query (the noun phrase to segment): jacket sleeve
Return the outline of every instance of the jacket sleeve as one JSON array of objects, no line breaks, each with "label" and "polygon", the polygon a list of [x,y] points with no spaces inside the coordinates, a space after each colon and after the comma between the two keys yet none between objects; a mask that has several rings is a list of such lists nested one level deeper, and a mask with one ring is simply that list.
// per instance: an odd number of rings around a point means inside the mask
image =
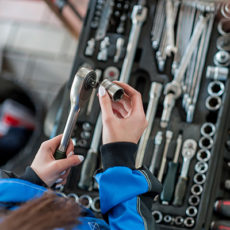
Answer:
[{"label": "jacket sleeve", "polygon": [[109,143],[102,146],[101,151],[102,156],[103,172],[101,172],[96,175],[96,179],[99,185],[99,190],[101,210],[103,215],[106,216],[108,222],[111,230],[116,229],[127,229],[150,230],[154,230],[158,229],[152,215],[152,205],[154,197],[162,191],[162,187],[158,180],[152,175],[150,171],[146,168],[135,169],[135,155],[137,148],[136,144],[125,142]]}]

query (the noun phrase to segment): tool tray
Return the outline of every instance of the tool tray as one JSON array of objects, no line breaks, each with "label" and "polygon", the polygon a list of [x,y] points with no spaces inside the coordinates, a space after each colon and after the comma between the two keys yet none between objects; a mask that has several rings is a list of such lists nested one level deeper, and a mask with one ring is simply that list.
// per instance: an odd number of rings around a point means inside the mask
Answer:
[{"label": "tool tray", "polygon": [[[230,161],[230,155],[225,146],[225,142],[230,138],[230,124],[228,121],[228,117],[230,102],[229,79],[225,83],[225,92],[222,96],[222,104],[219,112],[209,112],[205,106],[205,101],[208,95],[207,88],[210,81],[205,76],[207,65],[213,65],[213,57],[217,51],[216,44],[216,40],[219,35],[217,31],[217,26],[218,20],[215,19],[212,32],[206,60],[202,76],[199,95],[195,111],[195,115],[192,123],[187,123],[185,112],[181,105],[181,97],[177,100],[167,129],[173,131],[173,138],[170,144],[167,156],[167,161],[172,160],[175,151],[177,135],[182,131],[183,133],[183,140],[192,138],[198,143],[201,136],[200,129],[204,122],[212,122],[216,128],[216,132],[213,138],[214,142],[212,149],[210,149],[211,157],[208,162],[209,167],[206,173],[206,181],[202,184],[203,190],[200,196],[200,203],[196,206],[198,213],[193,217],[195,222],[190,228],[195,230],[209,229],[211,221],[221,219],[218,215],[213,212],[214,201],[219,198],[224,199],[230,198],[229,191],[226,191],[223,186],[224,180],[230,178],[230,169],[227,168],[227,161]],[[173,77],[171,73],[172,58],[167,58],[165,69],[163,72],[159,71],[156,62],[155,52],[152,47],[150,36],[157,2],[153,0],[145,2],[148,9],[147,18],[142,27],[131,73],[129,84],[141,92],[145,110],[147,109],[149,98],[149,93],[151,82],[155,81],[164,85],[171,81]],[[115,54],[117,37],[121,37],[125,39],[124,47],[126,48],[132,23],[130,19],[132,8],[136,3],[135,1],[122,1],[123,6],[126,2],[129,4],[129,8],[125,10],[127,17],[124,33],[120,34],[116,33],[116,19],[113,25],[108,25],[106,36],[110,37],[110,44],[108,50],[108,57],[107,61],[97,61],[97,55],[100,49],[100,41],[96,41],[94,51],[92,56],[86,56],[85,53],[88,41],[95,36],[96,29],[92,28],[92,23],[95,16],[95,10],[98,1],[90,1],[87,13],[79,41],[79,45],[76,54],[69,83],[69,89],[75,74],[80,66],[87,64],[93,69],[98,69],[102,70],[101,81],[103,77],[103,71],[110,66],[115,66],[121,71],[123,61],[126,53],[126,49],[122,50],[121,57],[118,63],[114,63],[113,58]],[[163,216],[162,221],[156,220],[162,230],[171,229],[188,229],[183,223],[178,227],[173,220],[169,223],[164,222],[165,215],[170,215],[173,219],[178,216],[186,218],[186,209],[189,207],[188,200],[191,193],[191,188],[194,183],[193,178],[195,172],[194,168],[197,161],[196,155],[191,161],[189,169],[187,187],[183,205],[178,207],[171,204],[167,205],[162,204],[160,200],[153,201],[152,211],[156,210],[161,212]],[[75,149],[76,154],[86,155],[90,145],[93,132],[100,110],[97,97],[95,97],[91,113],[87,117],[86,112],[86,106],[80,113],[73,137],[76,137],[77,141],[81,140],[80,134],[82,130],[82,126],[86,121],[92,125],[91,136],[84,147],[77,145]],[[161,130],[165,133],[166,129],[161,129],[160,125],[160,120],[163,109],[164,94],[162,93],[158,104],[157,111],[147,146],[144,159],[144,163],[148,168],[154,148],[154,139],[157,131]],[[79,196],[87,194],[93,198],[99,195],[96,187],[89,191],[82,190],[78,187],[78,183],[80,176],[81,166],[72,169],[69,179],[65,188],[65,193],[75,193]],[[180,152],[179,161],[179,168],[178,177],[182,165],[183,159]],[[161,159],[157,159],[156,173],[159,169]],[[66,113],[62,115],[62,121],[66,121],[67,115]],[[164,144],[162,144],[159,151],[163,153]],[[65,123],[63,122],[59,124],[60,131]],[[95,213],[97,217],[101,217],[101,213]],[[66,110],[69,106],[69,102],[66,102]],[[100,159],[98,159],[98,168],[100,168]],[[166,165],[164,177],[167,169]],[[197,151],[200,149],[198,145]],[[111,17],[114,17],[113,12]]]}]

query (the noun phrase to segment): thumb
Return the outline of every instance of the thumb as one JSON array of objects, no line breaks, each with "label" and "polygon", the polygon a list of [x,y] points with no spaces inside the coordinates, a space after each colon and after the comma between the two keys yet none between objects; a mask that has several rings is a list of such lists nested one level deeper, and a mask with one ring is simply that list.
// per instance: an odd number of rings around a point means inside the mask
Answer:
[{"label": "thumb", "polygon": [[64,159],[58,160],[59,166],[60,173],[61,172],[74,166],[80,165],[79,164],[84,160],[84,156],[80,155],[71,155]]},{"label": "thumb", "polygon": [[100,86],[98,92],[100,105],[102,113],[103,120],[104,118],[105,120],[105,118],[113,116],[113,113],[111,100],[108,94],[103,86]]}]

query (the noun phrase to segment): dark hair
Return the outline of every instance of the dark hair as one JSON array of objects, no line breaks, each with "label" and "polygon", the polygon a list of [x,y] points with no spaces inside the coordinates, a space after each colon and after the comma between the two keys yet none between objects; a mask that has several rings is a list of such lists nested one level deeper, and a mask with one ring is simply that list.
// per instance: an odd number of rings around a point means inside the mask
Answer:
[{"label": "dark hair", "polygon": [[33,229],[34,230],[48,230],[56,228],[63,228],[68,229],[80,223],[77,218],[78,218],[80,214],[80,207],[71,199],[60,197],[55,194],[51,192],[46,192],[42,197],[34,199],[25,203],[18,209],[14,211],[7,212],[4,217],[2,222],[0,222],[0,230],[14,230],[18,229],[29,230]]}]

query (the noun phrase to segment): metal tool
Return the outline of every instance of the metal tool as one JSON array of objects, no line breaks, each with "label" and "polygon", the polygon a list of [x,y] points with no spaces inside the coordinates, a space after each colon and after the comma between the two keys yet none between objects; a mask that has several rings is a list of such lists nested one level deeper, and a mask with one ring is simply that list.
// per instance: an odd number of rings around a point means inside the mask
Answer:
[{"label": "metal tool", "polygon": [[226,2],[227,3],[222,3],[221,10],[221,12],[222,16],[223,16],[228,19],[230,19],[230,3]]},{"label": "metal tool", "polygon": [[183,144],[182,150],[183,162],[181,171],[176,187],[174,197],[173,205],[182,205],[184,197],[186,190],[186,186],[188,178],[187,176],[191,159],[192,159],[195,154],[197,148],[197,144],[195,140],[191,139],[186,139]]},{"label": "metal tool", "polygon": [[228,68],[224,67],[218,67],[212,66],[208,66],[207,69],[206,74],[206,78],[209,79],[222,81],[226,81],[228,77],[229,72]]},{"label": "metal tool", "polygon": [[230,218],[230,200],[217,200],[214,205],[214,210],[219,214],[225,217],[226,217]]},{"label": "metal tool", "polygon": [[82,129],[85,131],[91,131],[92,129],[92,125],[88,122],[84,122],[82,125]]},{"label": "metal tool", "polygon": [[133,63],[134,58],[136,51],[138,41],[141,33],[141,29],[142,25],[146,18],[147,14],[147,8],[141,4],[136,4],[138,5],[134,5],[131,17],[132,21],[132,25],[129,37],[128,45],[127,46],[126,55],[122,66],[120,78],[120,81],[128,83]]},{"label": "metal tool", "polygon": [[[88,116],[91,112],[93,107],[93,103],[96,95],[97,89],[93,89],[93,90],[90,97],[87,108],[86,115]],[[95,70],[96,76],[96,80],[98,83],[101,77],[102,71],[103,70],[98,69]]]},{"label": "metal tool", "polygon": [[197,153],[197,160],[202,162],[206,162],[210,159],[211,155],[210,151],[206,149],[200,149]]},{"label": "metal tool", "polygon": [[191,195],[188,200],[189,205],[194,206],[198,206],[200,202],[200,200],[199,196],[195,195]]},{"label": "metal tool", "polygon": [[90,38],[92,39],[88,40],[87,45],[85,52],[85,55],[88,56],[92,56],[94,52],[95,46],[95,39],[94,38]]},{"label": "metal tool", "polygon": [[180,226],[184,223],[184,218],[181,216],[176,216],[174,220],[175,225]]},{"label": "metal tool", "polygon": [[167,130],[166,133],[166,140],[165,144],[162,158],[160,167],[157,178],[158,178],[159,181],[162,182],[164,171],[167,160],[167,154],[170,142],[171,142],[173,136],[173,132],[169,130]]},{"label": "metal tool", "polygon": [[161,212],[156,210],[152,212],[152,214],[154,218],[156,223],[161,223],[163,219],[163,216]]},{"label": "metal tool", "polygon": [[195,195],[199,196],[203,191],[203,187],[199,184],[194,184],[191,188],[191,192],[194,196]]},{"label": "metal tool", "polygon": [[206,122],[201,126],[200,133],[201,131],[201,135],[211,137],[215,135],[216,129],[214,124],[210,122]]},{"label": "metal tool", "polygon": [[92,199],[89,195],[83,194],[85,195],[81,195],[79,198],[79,204],[80,204],[87,209],[89,209],[92,205]]},{"label": "metal tool", "polygon": [[177,173],[179,164],[178,161],[179,156],[182,144],[182,136],[183,135],[179,134],[177,140],[177,144],[173,160],[168,163],[168,167],[167,174],[165,178],[163,186],[163,190],[161,193],[160,197],[162,201],[163,204],[167,204],[172,200],[175,186],[176,178]]},{"label": "metal tool", "polygon": [[198,212],[197,208],[193,206],[189,206],[186,210],[186,215],[190,217],[195,217],[196,216]]},{"label": "metal tool", "polygon": [[150,91],[149,96],[149,102],[146,114],[146,118],[148,122],[148,126],[145,130],[140,140],[137,152],[136,161],[136,167],[138,168],[142,166],[143,161],[146,148],[147,144],[151,131],[155,116],[159,99],[161,94],[162,88],[162,84],[156,82],[152,82]]},{"label": "metal tool", "polygon": [[103,39],[105,37],[107,29],[109,22],[109,21],[112,11],[114,3],[114,1],[112,0],[107,0],[104,5],[100,19],[99,25],[97,29],[95,37],[96,41]]},{"label": "metal tool", "polygon": [[199,147],[202,149],[211,149],[213,145],[213,139],[209,136],[204,136],[200,138],[199,143]]},{"label": "metal tool", "polygon": [[211,228],[209,229],[214,230],[223,230],[227,229],[226,230],[230,228],[230,221],[227,221],[224,220],[220,221],[213,221],[211,224]]},{"label": "metal tool", "polygon": [[106,37],[101,41],[100,46],[100,51],[98,52],[97,59],[99,61],[107,61],[108,59],[108,48],[110,44],[110,40],[109,37]]},{"label": "metal tool", "polygon": [[98,117],[96,125],[94,131],[93,137],[91,143],[90,149],[88,151],[85,159],[82,166],[80,179],[78,185],[79,187],[83,189],[88,190],[92,189],[93,177],[94,172],[96,168],[98,154],[98,150],[101,138],[102,126],[102,121],[101,112]]},{"label": "metal tool", "polygon": [[93,198],[92,202],[91,209],[96,212],[101,212],[100,205],[100,199],[97,195],[97,197]]},{"label": "metal tool", "polygon": [[124,94],[124,89],[118,85],[112,82],[107,79],[104,79],[101,83],[100,85],[104,87],[113,101],[117,101],[121,100]]},{"label": "metal tool", "polygon": [[77,203],[79,203],[79,198],[77,194],[73,193],[70,193],[66,196],[72,199]]},{"label": "metal tool", "polygon": [[82,108],[89,98],[91,92],[93,88],[97,87],[96,79],[96,75],[95,71],[85,67],[81,67],[77,72],[73,81],[70,93],[71,109],[68,117],[60,144],[54,155],[55,160],[56,159],[61,159],[66,157],[66,152],[69,142],[70,139],[77,120],[80,109],[81,108]]},{"label": "metal tool", "polygon": [[198,161],[195,166],[195,171],[198,173],[202,173],[202,174],[207,172],[208,168],[208,164],[207,163],[202,161]]},{"label": "metal tool", "polygon": [[214,63],[216,66],[227,67],[230,65],[230,55],[227,51],[221,50],[217,52],[214,57]]},{"label": "metal tool", "polygon": [[189,227],[190,228],[194,226],[195,222],[194,218],[190,217],[188,217],[184,219],[184,223],[185,227]]},{"label": "metal tool", "polygon": [[83,131],[80,133],[80,137],[83,139],[89,140],[91,136],[91,133],[87,131]]},{"label": "metal tool", "polygon": [[153,153],[149,169],[152,174],[154,175],[155,168],[156,164],[156,161],[159,150],[159,148],[162,142],[163,137],[162,136],[162,131],[158,131],[155,137],[154,144],[155,144]]},{"label": "metal tool", "polygon": [[194,175],[193,179],[194,183],[201,185],[205,183],[206,179],[206,178],[205,174],[199,173],[198,173]]},{"label": "metal tool", "polygon": [[229,29],[228,31],[229,25],[229,19],[223,18],[219,21],[219,22],[217,26],[217,29],[220,35],[227,35],[229,36],[230,34]]},{"label": "metal tool", "polygon": [[223,83],[220,81],[213,81],[209,83],[208,86],[208,94],[211,96],[222,96],[225,91],[225,87]]},{"label": "metal tool", "polygon": [[230,51],[230,36],[228,35],[225,35],[218,37],[216,41],[216,45],[218,50]]},{"label": "metal tool", "polygon": [[163,219],[166,224],[169,224],[173,222],[173,219],[171,215],[165,215]]},{"label": "metal tool", "polygon": [[116,42],[116,53],[114,57],[114,63],[118,63],[121,56],[122,50],[124,46],[124,42],[125,42],[124,38],[120,37],[119,37]]},{"label": "metal tool", "polygon": [[77,148],[78,146],[82,148],[86,148],[88,144],[87,140],[83,139],[79,139],[76,143]]},{"label": "metal tool", "polygon": [[205,105],[208,110],[212,111],[216,111],[220,109],[222,102],[221,98],[218,96],[208,96],[205,102]]}]

